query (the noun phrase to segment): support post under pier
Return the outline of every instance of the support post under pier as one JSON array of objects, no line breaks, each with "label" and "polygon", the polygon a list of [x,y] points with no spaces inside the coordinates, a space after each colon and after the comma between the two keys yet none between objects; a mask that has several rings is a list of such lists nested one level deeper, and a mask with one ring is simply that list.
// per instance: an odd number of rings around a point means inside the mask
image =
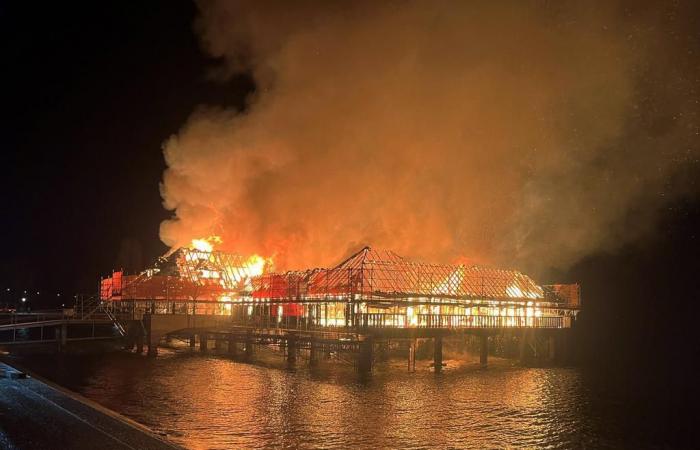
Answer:
[{"label": "support post under pier", "polygon": [[245,354],[247,359],[252,359],[253,353],[253,341],[252,332],[248,331],[246,336],[245,347]]},{"label": "support post under pier", "polygon": [[296,362],[297,344],[297,340],[295,336],[290,336],[287,340],[287,360],[288,364],[292,365]]},{"label": "support post under pier", "polygon": [[384,362],[390,361],[389,360],[389,340],[385,340],[378,343],[378,360]]},{"label": "support post under pier", "polygon": [[482,368],[486,368],[488,359],[488,334],[485,333],[480,336],[480,364]]},{"label": "support post under pier", "polygon": [[359,342],[358,367],[358,371],[362,374],[368,374],[372,371],[373,349],[373,341],[371,336],[367,336],[364,340]]},{"label": "support post under pier", "polygon": [[144,334],[140,334],[136,336],[136,353],[138,354],[142,354],[144,350]]},{"label": "support post under pier", "polygon": [[530,360],[530,342],[529,344],[531,334],[529,328],[524,328],[521,334],[520,339],[519,358],[521,364],[526,365]]},{"label": "support post under pier", "polygon": [[189,347],[191,348],[195,348],[196,344],[196,339],[195,335],[191,335],[189,338]]},{"label": "support post under pier", "polygon": [[200,334],[200,351],[202,352],[206,352],[208,348],[208,342],[207,335],[205,334]]},{"label": "support post under pier", "polygon": [[236,356],[237,354],[237,345],[234,339],[233,338],[229,338],[228,341],[228,353],[233,356]]},{"label": "support post under pier", "polygon": [[157,350],[158,344],[160,340],[160,336],[155,336],[151,333],[149,332],[147,337],[148,339],[148,346],[147,355],[152,357],[157,356],[158,351]]},{"label": "support post under pier", "polygon": [[443,364],[443,340],[442,336],[437,336],[434,340],[434,369],[436,373],[441,372]]},{"label": "support post under pier", "polygon": [[315,339],[311,339],[310,345],[310,349],[309,362],[310,366],[314,367],[318,365],[318,348],[319,344],[318,343]]},{"label": "support post under pier", "polygon": [[416,362],[416,358],[417,340],[414,338],[409,341],[408,354],[408,372],[415,372]]}]

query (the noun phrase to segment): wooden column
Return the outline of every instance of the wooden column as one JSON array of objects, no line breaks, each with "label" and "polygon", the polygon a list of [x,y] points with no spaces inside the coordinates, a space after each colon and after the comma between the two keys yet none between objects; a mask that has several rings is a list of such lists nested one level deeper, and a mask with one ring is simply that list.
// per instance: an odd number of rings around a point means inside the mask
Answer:
[{"label": "wooden column", "polygon": [[236,356],[238,352],[237,345],[233,337],[229,337],[228,342],[228,353],[233,356]]},{"label": "wooden column", "polygon": [[297,344],[297,340],[296,336],[289,336],[287,340],[287,361],[289,364],[293,364],[296,362]]},{"label": "wooden column", "polygon": [[309,362],[310,366],[314,367],[318,365],[319,360],[318,359],[319,355],[318,354],[318,348],[319,344],[316,339],[312,338],[310,344],[310,353]]},{"label": "wooden column", "polygon": [[389,340],[384,340],[379,343],[378,350],[378,357],[380,361],[385,362],[389,361]]},{"label": "wooden column", "polygon": [[360,341],[359,347],[358,362],[358,371],[362,374],[367,374],[371,373],[372,368],[373,352],[373,341],[371,336],[367,336],[364,341]]},{"label": "wooden column", "polygon": [[443,362],[443,356],[442,352],[443,348],[443,340],[442,336],[438,336],[434,338],[434,369],[437,374],[442,370]]},{"label": "wooden column", "polygon": [[528,328],[524,328],[521,333],[519,347],[519,355],[520,363],[524,365],[527,364],[530,359],[529,354],[530,356],[529,339],[530,334]]},{"label": "wooden column", "polygon": [[251,359],[253,355],[253,342],[252,331],[248,330],[246,337],[245,346],[245,352],[246,358]]},{"label": "wooden column", "polygon": [[156,336],[154,335],[149,331],[147,338],[148,346],[147,355],[152,357],[157,356],[157,349],[160,338],[160,336]]},{"label": "wooden column", "polygon": [[414,338],[409,341],[408,356],[408,372],[415,372],[416,360],[417,340]]},{"label": "wooden column", "polygon": [[488,334],[484,333],[480,337],[480,364],[482,368],[487,368],[488,352]]},{"label": "wooden column", "polygon": [[144,349],[144,335],[139,333],[136,337],[136,353],[140,354],[143,353]]}]

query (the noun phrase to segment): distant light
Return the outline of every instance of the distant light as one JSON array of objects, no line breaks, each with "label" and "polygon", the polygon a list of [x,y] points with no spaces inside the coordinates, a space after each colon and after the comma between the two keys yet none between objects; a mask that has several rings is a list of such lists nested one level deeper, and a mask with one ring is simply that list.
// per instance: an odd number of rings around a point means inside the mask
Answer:
[{"label": "distant light", "polygon": [[57,293],[57,297],[60,297],[62,295],[59,293]]},{"label": "distant light", "polygon": [[38,291],[35,293],[38,295],[41,293]]},{"label": "distant light", "polygon": [[62,304],[62,307],[65,307],[65,304]]},{"label": "distant light", "polygon": [[26,300],[26,297],[22,297],[21,300],[22,302],[26,302],[27,298]]},{"label": "distant light", "polygon": [[5,290],[9,292],[10,290],[10,288],[8,288]]}]

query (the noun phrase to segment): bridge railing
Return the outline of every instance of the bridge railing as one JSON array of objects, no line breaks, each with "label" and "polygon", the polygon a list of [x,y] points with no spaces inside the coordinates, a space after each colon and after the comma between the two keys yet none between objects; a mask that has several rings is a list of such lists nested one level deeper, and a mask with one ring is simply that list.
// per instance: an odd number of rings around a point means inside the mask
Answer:
[{"label": "bridge railing", "polygon": [[8,325],[25,323],[40,322],[51,320],[59,320],[66,317],[63,310],[51,310],[49,311],[44,311],[31,313],[19,312],[21,313],[13,312],[0,314],[0,325]]},{"label": "bridge railing", "polygon": [[566,316],[546,316],[542,317],[512,316],[448,315],[424,314],[418,314],[410,317],[404,314],[376,313],[364,313],[357,315],[358,323],[361,328],[526,328],[571,328],[571,318]]}]

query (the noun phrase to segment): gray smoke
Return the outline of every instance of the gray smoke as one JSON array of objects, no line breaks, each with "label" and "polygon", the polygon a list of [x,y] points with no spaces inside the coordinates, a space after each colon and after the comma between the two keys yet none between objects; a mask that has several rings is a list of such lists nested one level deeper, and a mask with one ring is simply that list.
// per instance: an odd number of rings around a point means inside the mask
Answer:
[{"label": "gray smoke", "polygon": [[[161,239],[174,247],[198,237],[220,234],[228,251],[274,255],[278,269],[330,265],[348,251],[367,244],[388,248],[410,257],[442,262],[464,259],[536,271],[545,267],[565,267],[594,251],[613,248],[640,235],[653,223],[653,212],[688,186],[668,184],[678,170],[697,156],[697,107],[682,91],[695,86],[683,68],[673,69],[679,50],[664,32],[665,22],[654,13],[639,13],[608,3],[420,1],[354,2],[235,2],[223,1],[201,2],[196,28],[206,52],[225,61],[216,76],[224,77],[245,71],[253,74],[257,87],[245,112],[201,107],[163,148],[168,167],[161,183],[164,204],[175,216],[161,225]],[[645,213],[631,227],[628,212],[642,209]]]}]

